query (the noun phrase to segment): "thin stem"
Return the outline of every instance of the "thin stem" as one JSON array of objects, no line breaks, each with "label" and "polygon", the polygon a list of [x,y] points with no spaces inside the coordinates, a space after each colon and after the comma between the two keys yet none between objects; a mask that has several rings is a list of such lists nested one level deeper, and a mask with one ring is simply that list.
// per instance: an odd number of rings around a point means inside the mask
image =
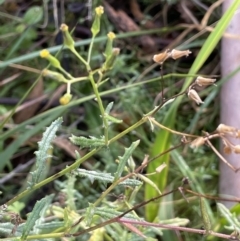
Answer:
[{"label": "thin stem", "polygon": [[96,35],[93,35],[91,40],[88,52],[87,64],[90,66],[90,62],[92,51],[93,46]]},{"label": "thin stem", "polygon": [[77,58],[86,66],[87,70],[87,71],[91,71],[91,69],[89,65],[78,53],[75,49],[76,48],[71,48],[70,50],[74,53]]},{"label": "thin stem", "polygon": [[163,125],[158,122],[153,118],[151,117],[147,117],[149,118],[149,122],[150,121],[156,125],[157,126],[161,128],[170,132],[171,133],[183,136],[186,136],[194,138],[200,137],[198,136],[189,134],[176,131],[169,128]]},{"label": "thin stem", "polygon": [[66,71],[65,72],[65,68],[64,70],[60,65],[59,69],[70,79],[74,79],[74,77]]},{"label": "thin stem", "polygon": [[236,168],[229,163],[217,150],[211,143],[208,139],[206,141],[208,144],[219,158],[227,165],[235,172],[236,172],[240,169],[238,168]]},{"label": "thin stem", "polygon": [[71,92],[71,83],[69,81],[67,84],[67,94],[70,94]]},{"label": "thin stem", "polygon": [[94,93],[96,96],[99,107],[103,122],[104,128],[105,143],[108,147],[108,122],[106,118],[105,117],[105,111],[103,105],[102,100],[99,93],[97,86],[97,85],[94,80],[93,75],[92,73],[89,73],[89,78],[92,85],[92,86]]}]

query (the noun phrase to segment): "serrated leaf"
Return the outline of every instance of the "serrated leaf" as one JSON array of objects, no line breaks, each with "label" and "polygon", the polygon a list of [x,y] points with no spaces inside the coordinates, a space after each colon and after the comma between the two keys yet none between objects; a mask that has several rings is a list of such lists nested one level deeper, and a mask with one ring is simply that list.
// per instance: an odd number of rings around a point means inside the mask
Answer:
[{"label": "serrated leaf", "polygon": [[108,115],[110,112],[113,106],[114,102],[110,102],[107,106],[105,110],[105,113]]},{"label": "serrated leaf", "polygon": [[114,181],[115,181],[120,178],[124,169],[126,165],[127,160],[129,159],[133,152],[140,142],[140,140],[137,141],[132,143],[130,147],[129,148],[125,148],[125,152],[123,156],[121,157],[119,157],[119,164],[117,170],[116,174],[115,172],[115,177]]},{"label": "serrated leaf", "polygon": [[41,7],[35,6],[34,7],[30,7],[25,14],[23,18],[23,22],[28,25],[32,25],[37,23],[41,21],[43,17],[43,9]]},{"label": "serrated leaf", "polygon": [[[93,180],[97,180],[104,183],[113,183],[114,179],[114,177],[110,174],[112,173],[107,173],[92,171],[87,170],[78,168],[80,169],[75,170],[77,171],[75,172],[80,176],[89,178],[92,183]],[[135,186],[133,187],[142,185],[142,182],[138,180],[134,179],[127,179],[117,185],[133,186]]]},{"label": "serrated leaf", "polygon": [[[6,236],[10,235],[11,234],[13,230],[15,225],[9,222],[4,223],[2,222],[1,221],[0,230],[0,234]],[[25,224],[20,224],[17,228],[15,232],[13,233],[17,236],[19,236],[22,234],[23,226],[24,228]]]},{"label": "serrated leaf", "polygon": [[39,143],[38,141],[39,149],[39,150],[35,152],[36,156],[36,170],[33,172],[31,172],[32,176],[32,179],[30,183],[29,181],[29,187],[31,187],[40,181],[41,177],[44,172],[46,165],[46,159],[50,157],[47,153],[49,149],[50,147],[51,149],[51,143],[54,138],[57,131],[62,122],[62,118],[59,118],[53,122],[52,123],[49,127],[47,127],[45,133],[44,131],[42,139]]},{"label": "serrated leaf", "polygon": [[232,229],[237,229],[237,231],[240,231],[240,223],[236,217],[235,216],[235,215],[230,212],[223,204],[219,203],[217,203],[218,210],[219,210],[223,217],[224,216],[225,218],[232,227]]},{"label": "serrated leaf", "polygon": [[206,229],[206,234],[210,234],[209,233],[211,229],[211,224],[209,216],[207,212],[207,210],[204,198],[200,197],[200,209],[204,225],[205,231]]},{"label": "serrated leaf", "polygon": [[98,138],[90,136],[90,138],[82,137],[83,136],[78,137],[73,135],[69,138],[72,143],[81,147],[82,148],[96,148],[101,147],[105,145],[105,142],[104,137]]},{"label": "serrated leaf", "polygon": [[21,237],[21,241],[27,240],[26,239],[30,232],[34,227],[36,225],[36,221],[38,220],[41,215],[44,215],[45,209],[45,207],[49,205],[51,203],[53,196],[54,195],[50,195],[45,197],[39,201],[37,201],[32,211],[28,217],[24,227],[23,232]]},{"label": "serrated leaf", "polygon": [[87,209],[86,214],[86,218],[85,216],[87,226],[90,226],[93,218],[93,216],[95,213],[95,206],[93,204],[89,203],[89,207]]}]

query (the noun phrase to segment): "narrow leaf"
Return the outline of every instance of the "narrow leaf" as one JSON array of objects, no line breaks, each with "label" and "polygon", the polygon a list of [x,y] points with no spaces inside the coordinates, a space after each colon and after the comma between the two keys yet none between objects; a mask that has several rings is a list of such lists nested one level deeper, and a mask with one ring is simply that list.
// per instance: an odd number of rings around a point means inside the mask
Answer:
[{"label": "narrow leaf", "polygon": [[232,227],[233,231],[235,229],[237,229],[237,231],[240,231],[240,223],[236,217],[235,216],[235,215],[230,212],[223,204],[219,203],[217,203],[218,210],[219,210],[223,217],[224,216],[225,218]]},{"label": "narrow leaf", "polygon": [[39,201],[37,201],[32,211],[28,217],[27,221],[25,224],[21,238],[21,241],[26,240],[26,239],[30,232],[34,227],[35,226],[35,222],[38,220],[41,215],[43,215],[42,213],[43,209],[45,212],[45,206],[47,206],[51,203],[53,196],[54,195],[50,195],[45,197]]},{"label": "narrow leaf", "polygon": [[110,102],[107,106],[105,110],[105,113],[108,115],[110,112],[113,106],[114,102]]},{"label": "narrow leaf", "polygon": [[[113,183],[114,181],[114,177],[110,174],[112,173],[106,173],[93,171],[82,169],[80,169],[80,168],[76,170],[76,174],[77,174],[80,176],[89,178],[91,181],[92,182],[95,180],[97,180],[101,182],[108,183]],[[127,179],[117,185],[120,185],[133,186],[133,187],[142,185],[142,182],[138,181],[140,180],[132,179]]]},{"label": "narrow leaf", "polygon": [[119,157],[119,163],[117,171],[115,174],[115,181],[120,178],[124,169],[126,165],[127,160],[129,159],[133,152],[140,142],[140,140],[137,141],[132,143],[132,144],[129,148],[125,148],[125,152],[123,156],[124,157]]},{"label": "narrow leaf", "polygon": [[210,234],[209,233],[211,230],[211,224],[210,219],[208,215],[205,202],[204,198],[200,197],[200,209],[203,220],[205,231],[206,229],[206,234]]},{"label": "narrow leaf", "polygon": [[29,186],[31,187],[40,181],[41,177],[44,172],[46,165],[46,159],[50,157],[47,153],[49,149],[50,147],[51,149],[51,143],[55,136],[56,132],[61,124],[62,122],[62,118],[59,118],[53,122],[52,123],[46,130],[43,135],[42,141],[38,142],[39,148],[39,150],[35,152],[36,156],[36,170],[33,172],[31,172],[32,176],[32,180],[33,181],[29,182]]},{"label": "narrow leaf", "polygon": [[73,135],[69,138],[70,140],[73,144],[78,145],[82,148],[92,148],[90,149],[94,148],[103,147],[105,145],[105,141],[104,137],[98,138],[90,136],[90,138],[82,137],[83,136],[79,137],[78,137]]}]

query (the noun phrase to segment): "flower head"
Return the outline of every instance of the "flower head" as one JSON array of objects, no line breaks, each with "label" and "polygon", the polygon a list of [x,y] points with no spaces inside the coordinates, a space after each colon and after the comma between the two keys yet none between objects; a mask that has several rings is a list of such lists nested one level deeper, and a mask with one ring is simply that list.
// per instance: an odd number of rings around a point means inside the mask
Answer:
[{"label": "flower head", "polygon": [[65,105],[69,103],[72,98],[72,95],[68,93],[64,94],[59,100],[59,101],[61,105]]},{"label": "flower head", "polygon": [[107,35],[110,40],[112,40],[116,38],[116,36],[113,32],[109,32]]},{"label": "flower head", "polygon": [[40,52],[40,56],[43,58],[45,58],[49,61],[51,65],[57,68],[61,68],[61,65],[58,59],[51,55],[49,51],[46,49],[45,49]]},{"label": "flower head", "polygon": [[104,12],[104,8],[101,6],[97,7],[95,9],[96,14],[100,17]]}]

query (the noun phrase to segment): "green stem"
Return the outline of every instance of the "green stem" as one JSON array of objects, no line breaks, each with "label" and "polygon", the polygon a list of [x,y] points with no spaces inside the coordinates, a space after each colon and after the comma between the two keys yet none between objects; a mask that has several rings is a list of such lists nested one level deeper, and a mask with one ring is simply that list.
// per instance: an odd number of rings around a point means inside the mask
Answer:
[{"label": "green stem", "polygon": [[93,35],[91,40],[88,52],[87,64],[90,66],[90,62],[92,51],[93,45],[96,35]]},{"label": "green stem", "polygon": [[91,69],[89,65],[78,53],[75,49],[76,48],[71,48],[70,50],[74,53],[77,58],[86,66],[87,70],[87,71],[91,71]]},{"label": "green stem", "polygon": [[103,105],[102,100],[98,91],[97,85],[94,80],[93,75],[92,73],[89,73],[89,78],[92,85],[92,86],[94,93],[96,96],[99,107],[103,122],[104,127],[104,131],[105,141],[106,146],[108,146],[108,122],[106,118],[105,117],[105,111]]},{"label": "green stem", "polygon": [[59,69],[70,79],[74,79],[74,77],[66,71],[60,66]]}]

